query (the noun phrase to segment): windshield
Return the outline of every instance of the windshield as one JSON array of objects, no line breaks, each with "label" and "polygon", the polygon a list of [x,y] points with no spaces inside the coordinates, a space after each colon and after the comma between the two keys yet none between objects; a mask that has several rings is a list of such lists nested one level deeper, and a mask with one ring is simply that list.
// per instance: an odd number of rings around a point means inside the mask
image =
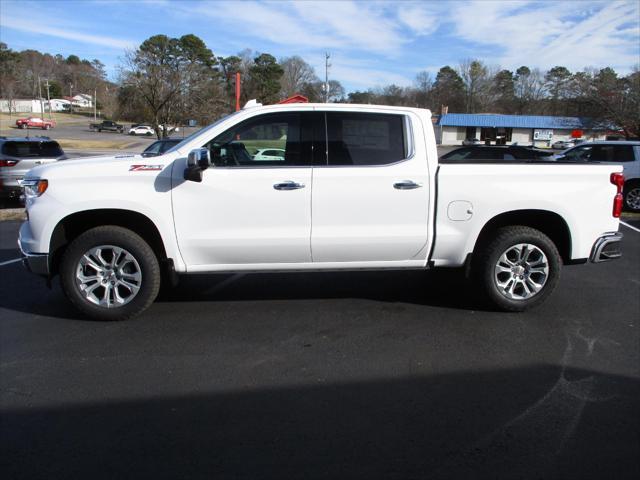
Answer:
[{"label": "windshield", "polygon": [[201,129],[184,138],[182,141],[164,153],[169,153],[178,150],[187,144],[195,138],[200,135],[206,131],[216,127],[219,124],[236,115],[240,113],[240,112],[235,112],[229,115],[224,116],[208,126]]}]

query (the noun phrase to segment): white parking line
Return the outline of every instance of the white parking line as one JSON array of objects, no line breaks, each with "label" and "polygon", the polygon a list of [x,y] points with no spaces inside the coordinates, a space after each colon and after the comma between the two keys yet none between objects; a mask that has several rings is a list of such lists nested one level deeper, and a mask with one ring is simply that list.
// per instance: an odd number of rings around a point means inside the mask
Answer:
[{"label": "white parking line", "polygon": [[627,222],[620,221],[620,223],[629,228],[635,231],[640,233],[640,229],[631,225],[626,223]]},{"label": "white parking line", "polygon": [[18,259],[14,259],[2,262],[0,262],[0,266],[3,266],[11,264],[18,262],[19,262],[23,259],[19,258]]}]

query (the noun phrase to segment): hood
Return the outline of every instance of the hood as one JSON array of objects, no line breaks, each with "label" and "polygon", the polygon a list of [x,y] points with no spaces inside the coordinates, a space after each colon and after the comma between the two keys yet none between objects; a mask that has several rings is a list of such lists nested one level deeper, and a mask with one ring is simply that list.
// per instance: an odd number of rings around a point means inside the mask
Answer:
[{"label": "hood", "polygon": [[63,178],[68,179],[73,178],[127,176],[130,172],[141,173],[157,173],[165,169],[173,158],[167,155],[145,158],[138,154],[119,154],[112,156],[104,156],[88,157],[80,159],[70,159],[36,167],[30,170],[26,176],[47,179]]}]

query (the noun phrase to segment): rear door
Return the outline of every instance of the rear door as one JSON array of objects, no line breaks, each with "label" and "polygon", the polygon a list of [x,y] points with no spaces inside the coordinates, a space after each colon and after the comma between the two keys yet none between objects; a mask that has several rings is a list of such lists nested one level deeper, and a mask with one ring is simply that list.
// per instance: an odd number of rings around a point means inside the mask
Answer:
[{"label": "rear door", "polygon": [[314,163],[312,205],[312,256],[314,262],[374,262],[411,260],[423,249],[427,240],[428,210],[428,168],[423,145],[417,155],[409,117],[402,114],[386,114],[362,112],[325,112],[326,132],[324,150],[327,154],[320,163]]}]

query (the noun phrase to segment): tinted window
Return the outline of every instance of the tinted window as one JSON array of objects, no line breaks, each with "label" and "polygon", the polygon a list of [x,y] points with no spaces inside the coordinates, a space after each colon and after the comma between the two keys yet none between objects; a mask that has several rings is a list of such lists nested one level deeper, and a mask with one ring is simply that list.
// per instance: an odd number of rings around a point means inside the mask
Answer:
[{"label": "tinted window", "polygon": [[626,162],[634,160],[633,147],[629,145],[593,145],[590,161],[605,162]]},{"label": "tinted window", "polygon": [[476,149],[473,149],[471,154],[466,158],[470,159],[497,160],[503,160],[505,153],[507,153],[504,149],[494,148],[485,148],[481,147]]},{"label": "tinted window", "polygon": [[152,144],[145,149],[143,153],[148,154],[156,154],[160,153],[163,146],[163,142],[159,141],[157,141]]},{"label": "tinted window", "polygon": [[33,157],[58,157],[63,155],[63,152],[57,142],[51,141],[38,142],[34,141],[30,142],[20,142],[10,141],[5,143],[2,149],[2,153],[9,156],[22,158]]},{"label": "tinted window", "polygon": [[[212,158],[216,166],[230,167],[245,166],[299,166],[310,165],[310,157],[302,154],[301,114],[271,114],[261,116],[236,125],[209,142],[205,147],[210,149]],[[258,153],[266,149],[280,149],[279,155],[275,158],[266,160]]]},{"label": "tinted window", "polygon": [[471,153],[472,149],[468,148],[461,148],[452,151],[442,156],[440,160],[455,161],[460,161],[466,159]]},{"label": "tinted window", "polygon": [[564,160],[575,161],[589,161],[591,157],[592,150],[592,146],[582,146],[571,149],[564,153]]},{"label": "tinted window", "polygon": [[181,140],[176,139],[175,141],[165,141],[160,143],[162,143],[160,147],[160,153],[164,153],[171,148],[179,143],[180,143]]},{"label": "tinted window", "polygon": [[407,157],[404,129],[404,117],[400,115],[360,113],[349,113],[327,112],[327,135],[328,165],[354,165],[358,166],[391,164],[402,160]]}]

